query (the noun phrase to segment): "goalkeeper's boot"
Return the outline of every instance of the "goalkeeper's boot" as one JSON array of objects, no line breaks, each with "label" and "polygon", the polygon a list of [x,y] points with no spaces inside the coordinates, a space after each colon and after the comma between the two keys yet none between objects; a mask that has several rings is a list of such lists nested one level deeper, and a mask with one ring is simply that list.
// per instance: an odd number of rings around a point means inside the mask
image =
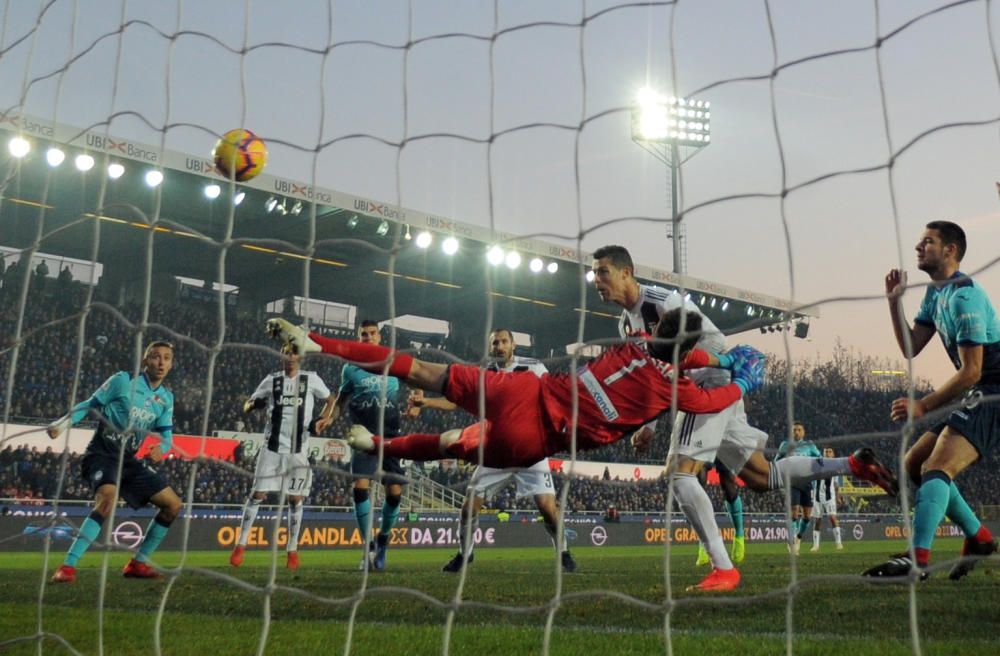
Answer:
[{"label": "goalkeeper's boot", "polygon": [[985,558],[998,551],[998,544],[996,539],[985,542],[980,542],[966,536],[961,551],[961,559],[951,569],[948,576],[950,580],[959,580],[970,573],[974,568],[978,561]]},{"label": "goalkeeper's boot", "polygon": [[321,347],[309,337],[308,332],[304,329],[294,325],[282,318],[273,318],[266,321],[266,331],[269,336],[285,345],[291,345],[297,354],[302,355],[313,352],[322,352]]},{"label": "goalkeeper's boot", "polygon": [[566,550],[561,553],[561,564],[564,571],[568,573],[574,573],[577,569],[577,564],[570,551]]},{"label": "goalkeeper's boot", "polygon": [[71,566],[63,564],[56,570],[50,579],[50,583],[76,583],[76,569]]},{"label": "goalkeeper's boot", "polygon": [[459,551],[442,569],[443,572],[456,573],[460,572],[464,565],[474,563],[474,553],[470,553],[467,559],[463,558],[463,554]]},{"label": "goalkeeper's boot", "polygon": [[123,569],[123,577],[128,578],[157,579],[163,576],[147,563],[139,561],[133,558],[126,565]]},{"label": "goalkeeper's boot", "polygon": [[702,591],[709,592],[728,591],[735,590],[739,585],[741,579],[739,571],[735,568],[726,570],[720,569],[715,569],[698,584],[687,587],[686,591]]},{"label": "goalkeeper's boot", "polygon": [[351,448],[368,453],[374,453],[377,449],[371,432],[361,424],[355,424],[350,427],[347,436],[346,441]]},{"label": "goalkeeper's boot", "polygon": [[699,567],[707,565],[711,562],[708,554],[703,544],[699,543],[697,556],[695,566]]},{"label": "goalkeeper's boot", "polygon": [[294,571],[299,569],[299,560],[297,551],[288,551],[286,559],[286,568],[289,570]]},{"label": "goalkeeper's boot", "polygon": [[379,534],[376,539],[377,544],[375,554],[372,562],[373,566],[376,571],[384,571],[386,563],[387,550],[388,546],[388,540],[386,535]]},{"label": "goalkeeper's boot", "polygon": [[929,573],[915,564],[907,551],[894,555],[886,562],[871,568],[863,572],[861,576],[869,578],[879,578],[898,579],[898,582],[906,582],[910,577],[911,571],[916,570],[920,581],[928,579]]},{"label": "goalkeeper's boot", "polygon": [[742,563],[745,559],[745,536],[734,537],[734,538],[731,550],[731,560],[736,564]]},{"label": "goalkeeper's boot", "polygon": [[236,545],[231,553],[229,561],[232,567],[240,567],[244,561],[245,547],[241,545]]},{"label": "goalkeeper's boot", "polygon": [[880,487],[893,497],[898,496],[899,486],[896,476],[878,460],[873,450],[867,446],[855,451],[848,459],[852,474],[857,478],[871,482]]}]

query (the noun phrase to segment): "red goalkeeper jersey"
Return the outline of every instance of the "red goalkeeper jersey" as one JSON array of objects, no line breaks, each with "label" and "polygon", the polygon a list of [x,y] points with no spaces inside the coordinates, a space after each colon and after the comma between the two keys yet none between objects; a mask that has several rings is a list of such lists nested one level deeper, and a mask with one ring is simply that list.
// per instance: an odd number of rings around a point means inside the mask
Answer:
[{"label": "red goalkeeper jersey", "polygon": [[[599,357],[578,368],[576,386],[570,374],[551,374],[542,388],[543,401],[548,415],[564,443],[556,448],[568,449],[571,434],[573,393],[578,394],[577,449],[593,449],[622,438],[671,408],[674,371],[670,364],[653,358],[639,344],[627,343],[610,348]],[[741,398],[741,389],[734,383],[711,389],[699,388],[690,378],[680,375],[677,379],[677,410],[697,414],[718,412]],[[696,349],[683,361],[683,368],[691,369],[708,366],[708,354]]]}]

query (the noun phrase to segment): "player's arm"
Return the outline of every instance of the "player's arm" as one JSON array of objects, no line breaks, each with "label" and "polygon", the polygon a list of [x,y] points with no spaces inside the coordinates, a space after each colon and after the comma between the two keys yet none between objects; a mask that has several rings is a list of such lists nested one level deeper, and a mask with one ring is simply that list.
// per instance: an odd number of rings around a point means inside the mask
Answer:
[{"label": "player's arm", "polygon": [[425,396],[424,391],[419,389],[413,389],[408,398],[408,404],[410,408],[422,409],[427,408],[448,411],[456,410],[458,406],[444,397],[429,397]]},{"label": "player's arm", "polygon": [[337,403],[338,397],[331,395],[327,396],[320,414],[315,423],[315,433],[322,433],[332,424],[336,417],[337,409]]},{"label": "player's arm", "polygon": [[61,417],[48,425],[46,431],[51,439],[56,439],[65,431],[77,424],[93,410],[100,410],[113,398],[120,395],[129,393],[129,375],[125,372],[118,372],[107,379],[104,384],[87,399],[75,405],[68,414]]},{"label": "player's arm", "polygon": [[243,404],[243,412],[248,414],[256,409],[261,409],[267,407],[267,398],[271,391],[271,377],[265,377],[258,386],[254,392]]},{"label": "player's arm", "polygon": [[923,303],[912,327],[907,325],[901,301],[906,285],[906,273],[898,269],[893,269],[885,276],[885,287],[894,334],[902,355],[907,356],[906,342],[908,338],[912,349],[912,356],[918,355],[933,337],[936,331],[933,323],[927,314],[927,309]]},{"label": "player's arm", "polygon": [[[961,395],[980,380],[982,371],[983,347],[980,343],[973,345],[960,345],[958,349],[961,366],[946,382],[930,394],[920,399],[914,400],[912,406],[913,418],[918,418],[929,412],[944,406]],[[897,421],[905,421],[907,417],[907,409],[910,403],[908,398],[899,398],[892,402],[892,420]]]}]

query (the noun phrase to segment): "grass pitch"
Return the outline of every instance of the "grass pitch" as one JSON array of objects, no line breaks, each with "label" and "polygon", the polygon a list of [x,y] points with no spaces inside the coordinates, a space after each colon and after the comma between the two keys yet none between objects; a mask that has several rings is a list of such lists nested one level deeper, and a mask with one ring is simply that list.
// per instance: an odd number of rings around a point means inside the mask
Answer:
[{"label": "grass pitch", "polygon": [[[363,594],[358,551],[303,551],[301,570],[287,573],[281,552],[271,595],[266,595],[271,574],[271,552],[249,552],[243,568],[231,569],[225,551],[187,553],[183,573],[172,582],[124,580],[119,574],[127,556],[110,553],[102,613],[97,609],[104,553],[92,552],[85,557],[76,585],[46,586],[41,607],[42,557],[37,553],[3,554],[0,559],[0,644],[0,653],[37,654],[40,638],[43,654],[149,654],[158,644],[163,654],[256,654],[263,638],[265,654],[530,654],[542,653],[549,619],[551,654],[667,654],[667,625],[673,653],[784,654],[790,642],[795,654],[913,654],[910,626],[910,585],[865,584],[856,574],[902,548],[902,543],[850,543],[839,553],[828,540],[819,554],[805,553],[798,560],[798,581],[790,601],[790,559],[783,545],[748,545],[741,589],[728,596],[687,593],[683,588],[700,580],[707,570],[693,568],[694,548],[673,547],[672,610],[668,615],[662,547],[576,548],[579,572],[562,576],[560,596],[552,551],[541,549],[481,549],[469,570],[459,600],[459,577],[439,571],[453,552],[441,550],[390,550],[387,571],[369,575]],[[1000,579],[996,561],[984,563],[962,582],[948,581],[945,569],[914,589],[922,654],[979,654],[1000,652]],[[934,558],[939,564],[957,555],[959,540],[938,540]],[[163,566],[179,565],[180,553],[162,553]],[[165,608],[159,628],[156,620],[161,606]],[[53,553],[52,569],[63,554]]]}]

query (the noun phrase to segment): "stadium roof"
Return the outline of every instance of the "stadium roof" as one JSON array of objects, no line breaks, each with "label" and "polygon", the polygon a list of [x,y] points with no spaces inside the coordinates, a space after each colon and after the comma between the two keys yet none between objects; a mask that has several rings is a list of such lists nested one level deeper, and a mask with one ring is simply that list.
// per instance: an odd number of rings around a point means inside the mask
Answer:
[{"label": "stadium roof", "polygon": [[[152,247],[154,272],[238,285],[241,298],[256,304],[304,293],[307,260],[310,297],[358,306],[360,316],[381,320],[390,317],[390,298],[395,302],[395,316],[410,314],[482,326],[492,310],[491,325],[511,327],[552,344],[576,343],[581,309],[587,307],[584,340],[614,337],[618,309],[602,303],[591,285],[581,285],[591,255],[564,246],[505,233],[265,174],[233,188],[213,171],[209,159],[165,151],[149,145],[31,118],[8,115],[0,118],[0,128],[34,141],[31,153],[13,168],[0,205],[1,245],[27,249],[43,234],[38,251],[89,261],[98,238],[97,260],[105,265],[105,278],[124,281],[144,279],[151,224],[158,215]],[[637,276],[666,288],[686,288],[720,328],[729,333],[817,314],[792,310],[787,300],[639,265]],[[496,244],[520,252],[523,262],[517,270],[485,264],[486,250]],[[54,143],[67,152],[66,162],[54,169],[46,163],[45,150]],[[73,157],[87,151],[98,161],[94,169],[84,175],[73,166]],[[559,264],[557,273],[528,271],[528,261],[534,257]],[[426,250],[403,238],[407,231],[414,239],[423,230],[431,231],[436,242]],[[142,181],[145,171],[161,167],[166,179],[154,190]],[[448,235],[458,238],[462,247],[453,257],[442,254],[439,243]],[[122,163],[127,171],[121,179],[109,180],[103,170],[110,161]],[[232,234],[226,235],[234,191],[246,194],[235,210]],[[218,199],[207,199],[203,188],[213,182],[224,188]],[[268,211],[265,203],[273,198],[286,212]],[[314,239],[310,239],[313,206],[316,214]],[[396,258],[389,257],[398,234]],[[316,244],[311,259],[306,246]],[[225,259],[219,256],[228,240]]]}]

